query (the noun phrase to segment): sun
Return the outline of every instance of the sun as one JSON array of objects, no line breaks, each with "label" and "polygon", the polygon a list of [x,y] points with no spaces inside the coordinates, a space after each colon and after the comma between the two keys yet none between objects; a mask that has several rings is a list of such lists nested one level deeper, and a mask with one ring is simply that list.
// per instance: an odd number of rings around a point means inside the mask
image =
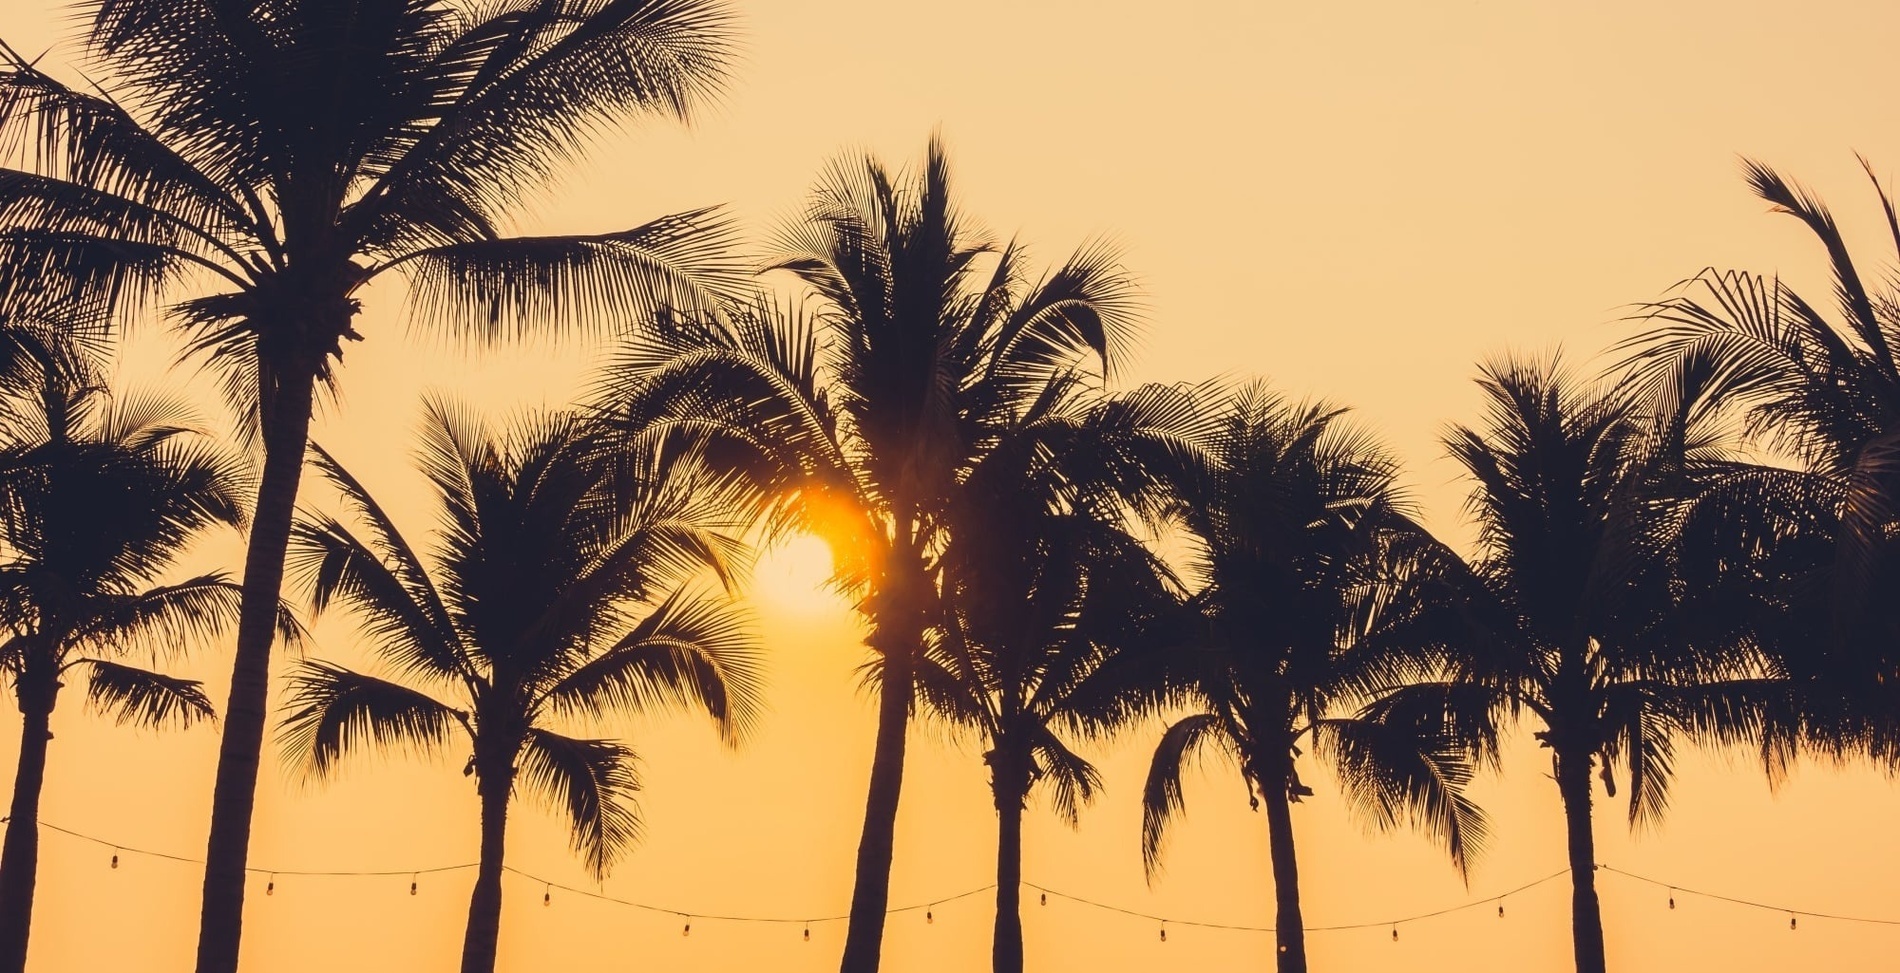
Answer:
[{"label": "sun", "polygon": [[761,553],[753,573],[753,594],[762,607],[778,612],[813,614],[834,612],[846,606],[846,600],[828,585],[834,571],[833,549],[822,539],[809,533],[792,533],[775,542]]}]

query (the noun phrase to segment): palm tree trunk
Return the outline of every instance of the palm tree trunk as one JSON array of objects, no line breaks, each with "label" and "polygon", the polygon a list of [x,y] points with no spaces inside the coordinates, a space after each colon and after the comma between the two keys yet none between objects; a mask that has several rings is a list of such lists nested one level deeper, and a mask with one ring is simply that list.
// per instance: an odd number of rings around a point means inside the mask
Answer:
[{"label": "palm tree trunk", "polygon": [[1606,966],[1605,950],[1599,902],[1595,886],[1594,842],[1592,833],[1590,759],[1588,755],[1578,758],[1559,752],[1557,764],[1557,776],[1567,824],[1568,851],[1573,889],[1573,941],[1577,973],[1604,973]]},{"label": "palm tree trunk", "polygon": [[1305,973],[1307,968],[1296,856],[1287,785],[1283,780],[1276,786],[1263,786],[1262,791],[1268,825],[1270,857],[1274,880],[1276,904],[1277,973]]},{"label": "palm tree trunk", "polygon": [[18,765],[0,863],[0,973],[20,973],[25,969],[36,879],[38,848],[37,814],[43,786],[49,740],[52,693],[47,692],[42,700],[23,701],[23,725]]},{"label": "palm tree trunk", "polygon": [[912,689],[912,653],[918,640],[913,630],[884,643],[879,716],[864,824],[857,856],[855,882],[841,973],[878,973],[889,892],[889,874],[893,856],[895,820],[900,799]]},{"label": "palm tree trunk", "polygon": [[1023,796],[1007,786],[998,786],[995,791],[999,823],[996,889],[996,912],[992,954],[994,973],[1022,973],[1024,962],[1020,898],[1022,841]]},{"label": "palm tree trunk", "polygon": [[481,797],[481,840],[477,879],[472,894],[462,956],[461,973],[493,973],[496,965],[502,898],[501,882],[504,860],[505,830],[511,784],[505,774],[484,778]]},{"label": "palm tree trunk", "polygon": [[234,668],[229,700],[225,709],[208,842],[196,973],[237,973],[250,834],[269,692],[269,673],[290,528],[303,464],[312,409],[314,368],[299,368],[282,375],[282,385],[266,394],[263,414],[265,461],[247,547]]}]

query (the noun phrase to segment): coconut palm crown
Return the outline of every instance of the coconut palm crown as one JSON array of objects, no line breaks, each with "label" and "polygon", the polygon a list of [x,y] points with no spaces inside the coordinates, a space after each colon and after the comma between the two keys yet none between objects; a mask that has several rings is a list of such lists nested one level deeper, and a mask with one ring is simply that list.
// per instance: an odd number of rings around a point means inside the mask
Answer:
[{"label": "coconut palm crown", "polygon": [[199,939],[198,973],[234,973],[238,959],[251,815],[266,716],[273,623],[315,392],[330,383],[345,342],[357,340],[361,296],[376,279],[404,278],[416,319],[470,339],[628,319],[663,304],[699,304],[733,282],[725,222],[703,210],[591,236],[508,237],[507,220],[601,129],[642,114],[685,118],[723,83],[733,18],[721,0],[369,1],[88,0],[78,3],[87,83],[72,84],[8,51],[0,62],[0,314],[23,319],[69,307],[81,318],[123,323],[162,305],[197,361],[209,362],[265,456],[242,581],[246,592],[215,786]]},{"label": "coconut palm crown", "polygon": [[1187,575],[1193,621],[1159,685],[1195,710],[1168,727],[1156,747],[1144,791],[1143,856],[1152,880],[1159,870],[1166,827],[1183,810],[1182,767],[1202,747],[1212,746],[1234,759],[1266,816],[1276,897],[1277,964],[1282,973],[1307,969],[1296,854],[1289,804],[1314,795],[1297,771],[1303,743],[1332,766],[1352,808],[1380,827],[1410,820],[1440,840],[1463,871],[1487,832],[1482,814],[1461,792],[1473,774],[1472,753],[1427,721],[1391,719],[1355,711],[1379,693],[1435,672],[1436,644],[1407,634],[1436,603],[1446,555],[1410,515],[1396,485],[1398,465],[1377,443],[1324,403],[1294,403],[1255,384],[1238,390],[1218,413],[1204,473],[1180,492],[1178,516],[1192,551]]},{"label": "coconut palm crown", "polygon": [[87,703],[120,723],[148,727],[188,726],[212,718],[213,708],[198,682],[147,669],[140,663],[170,663],[223,634],[238,618],[239,588],[219,572],[162,583],[194,542],[211,527],[241,527],[249,475],[246,464],[198,430],[192,414],[172,399],[113,391],[103,383],[100,364],[70,347],[36,343],[34,356],[0,380],[0,673],[11,685],[23,717],[22,739],[0,865],[0,971],[24,969],[33,905],[38,845],[38,811],[51,740],[50,720],[66,680],[84,678]]},{"label": "coconut palm crown", "polygon": [[464,973],[489,973],[495,968],[506,821],[511,798],[517,791],[549,802],[570,819],[573,849],[601,877],[637,838],[635,754],[622,743],[572,733],[607,716],[685,707],[707,713],[727,743],[739,741],[760,707],[760,669],[748,618],[723,594],[696,581],[707,571],[728,579],[741,548],[722,531],[731,526],[728,492],[697,463],[693,451],[650,440],[644,452],[602,456],[578,419],[558,415],[495,434],[440,403],[430,408],[419,456],[440,513],[436,545],[414,548],[368,491],[326,452],[315,451],[315,466],[340,494],[347,521],[311,513],[295,527],[291,563],[320,611],[339,603],[351,610],[387,678],[320,661],[301,662],[292,673],[284,747],[318,778],[356,751],[396,747],[437,754],[465,740],[481,810],[481,855],[461,960]]}]

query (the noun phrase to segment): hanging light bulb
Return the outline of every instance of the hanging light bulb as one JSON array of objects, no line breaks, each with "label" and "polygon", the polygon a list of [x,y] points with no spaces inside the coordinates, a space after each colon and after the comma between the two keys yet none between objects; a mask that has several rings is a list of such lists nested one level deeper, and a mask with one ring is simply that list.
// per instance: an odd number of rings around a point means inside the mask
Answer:
[{"label": "hanging light bulb", "polygon": [[409,888],[409,893],[412,897],[418,894],[418,874],[412,874],[412,881]]},{"label": "hanging light bulb", "polygon": [[1046,892],[1040,894],[1040,905],[1046,906],[1048,901]]},{"label": "hanging light bulb", "polygon": [[1500,898],[1497,910],[1497,915],[1499,918],[1503,918],[1505,914],[1504,906]]},{"label": "hanging light bulb", "polygon": [[1278,952],[1283,953],[1287,952],[1287,946],[1284,944],[1280,944],[1278,947]]},{"label": "hanging light bulb", "polygon": [[926,920],[927,924],[934,924],[934,914],[931,910],[927,909],[926,914]]},{"label": "hanging light bulb", "polygon": [[1797,927],[1797,917],[1791,914],[1790,917],[1789,928],[1794,931]]},{"label": "hanging light bulb", "polygon": [[119,855],[117,850],[115,849],[110,861],[110,867],[116,870],[119,866]]},{"label": "hanging light bulb", "polygon": [[811,937],[811,932],[808,924],[804,927],[803,940],[809,942]]},{"label": "hanging light bulb", "polygon": [[551,905],[551,883],[547,883],[544,889],[544,897],[543,901],[544,907]]},{"label": "hanging light bulb", "polygon": [[682,933],[682,937],[686,937],[690,936],[692,927],[690,919],[688,917],[683,926]]},{"label": "hanging light bulb", "polygon": [[274,895],[274,873],[267,882],[266,895],[269,896]]},{"label": "hanging light bulb", "polygon": [[1668,907],[1672,910],[1676,908],[1676,904],[1672,887],[1668,900]]},{"label": "hanging light bulb", "polygon": [[1163,942],[1167,942],[1167,932],[1165,926],[1165,920],[1161,925],[1159,931],[1159,941]]},{"label": "hanging light bulb", "polygon": [[1399,939],[1399,932],[1395,924],[1392,929],[1392,940],[1396,943]]}]

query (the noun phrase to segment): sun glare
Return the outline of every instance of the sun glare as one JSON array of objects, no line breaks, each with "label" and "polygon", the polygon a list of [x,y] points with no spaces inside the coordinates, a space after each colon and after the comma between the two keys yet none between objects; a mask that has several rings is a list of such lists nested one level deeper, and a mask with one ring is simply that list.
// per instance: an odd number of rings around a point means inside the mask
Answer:
[{"label": "sun glare", "polygon": [[845,605],[845,599],[827,585],[834,570],[833,551],[824,540],[811,534],[799,533],[787,536],[762,553],[754,570],[754,594],[763,607],[782,612],[819,613],[837,610]]}]

